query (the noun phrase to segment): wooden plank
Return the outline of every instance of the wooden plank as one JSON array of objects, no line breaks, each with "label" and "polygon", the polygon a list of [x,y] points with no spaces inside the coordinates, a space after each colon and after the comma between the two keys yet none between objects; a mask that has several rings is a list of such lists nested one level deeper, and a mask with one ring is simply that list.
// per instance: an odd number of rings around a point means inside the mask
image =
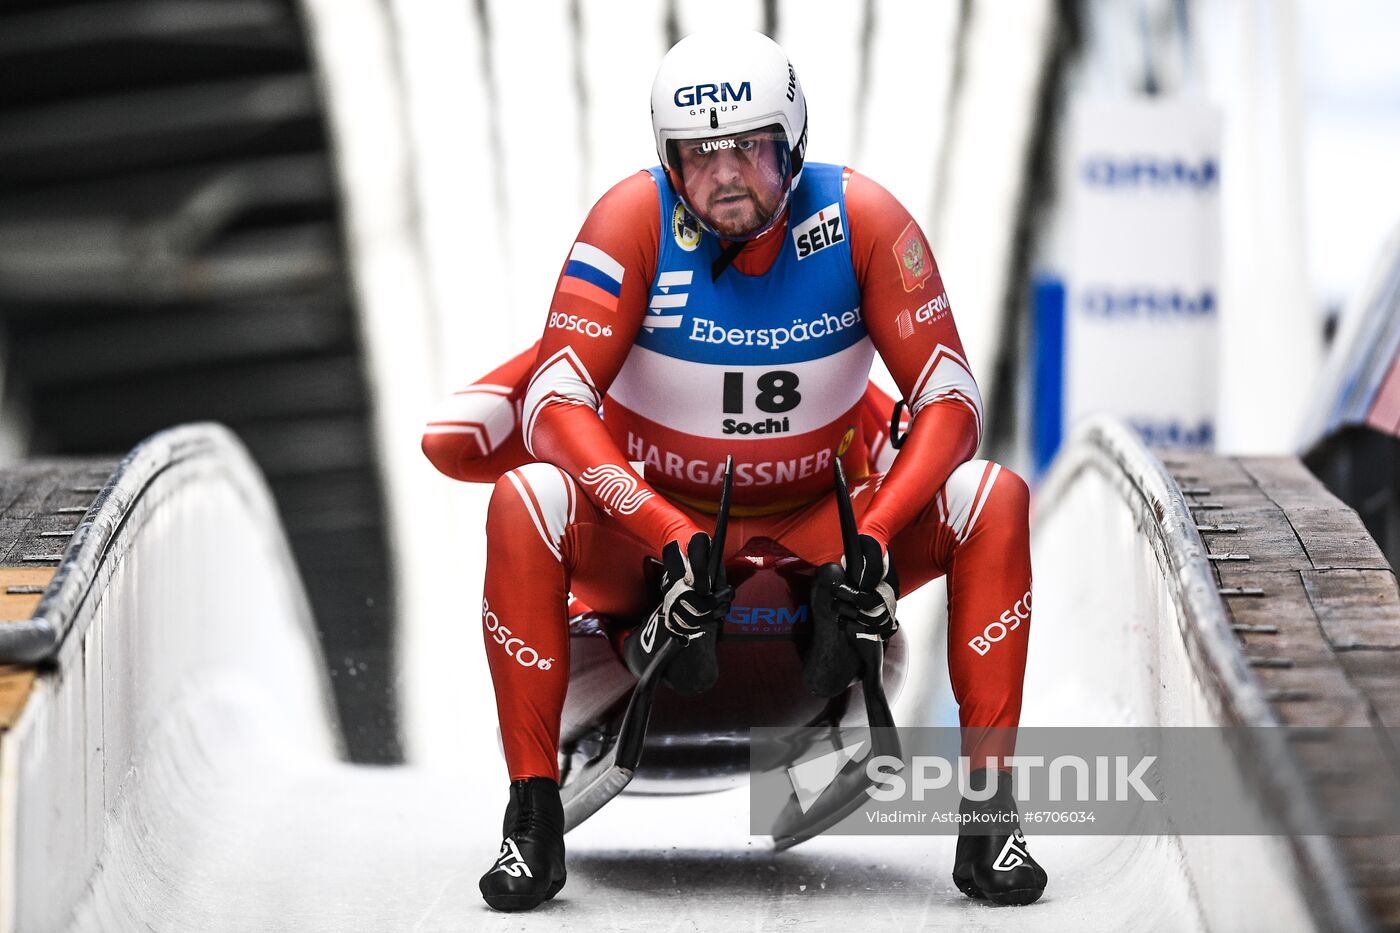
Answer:
[{"label": "wooden plank", "polygon": [[1370,705],[1366,697],[1333,662],[1305,661],[1288,668],[1254,668],[1253,672],[1261,684],[1275,714],[1283,725],[1294,727],[1367,727],[1371,725]]},{"label": "wooden plank", "polygon": [[1332,650],[1318,625],[1299,574],[1293,570],[1263,573],[1255,572],[1240,575],[1244,586],[1261,588],[1266,595],[1259,597],[1234,597],[1227,600],[1234,623],[1250,626],[1273,626],[1277,632],[1240,633],[1247,654],[1268,653],[1286,653],[1298,660],[1322,660],[1331,658]]},{"label": "wooden plank", "polygon": [[36,678],[36,670],[11,666],[0,666],[0,732],[12,728],[26,702]]},{"label": "wooden plank", "polygon": [[[1311,791],[1319,812],[1336,837],[1362,839],[1377,831],[1378,826],[1390,826],[1393,818],[1393,806],[1385,795],[1394,789],[1392,781],[1382,788],[1356,772],[1314,763],[1318,757],[1336,749],[1315,748],[1303,751],[1303,756],[1314,760],[1303,765]],[[1400,881],[1400,872],[1392,862],[1381,862],[1363,866],[1348,857],[1348,868],[1353,881],[1367,869],[1379,878]],[[1295,747],[1296,754],[1301,750]]]},{"label": "wooden plank", "polygon": [[1241,586],[1263,590],[1264,596],[1233,596],[1224,598],[1233,623],[1249,630],[1236,632],[1246,656],[1257,660],[1252,671],[1263,687],[1277,715],[1286,726],[1369,726],[1369,705],[1363,693],[1349,681],[1317,621],[1298,571],[1263,572],[1243,570],[1237,575]]},{"label": "wooden plank", "polygon": [[[1394,578],[1356,516],[1292,458],[1251,458],[1234,461],[1234,468],[1205,462],[1182,463],[1173,473],[1213,492],[1208,498],[1227,508],[1196,513],[1199,522],[1240,525],[1239,531],[1228,535],[1202,534],[1210,552],[1250,553],[1250,562],[1213,562],[1217,579],[1227,587],[1261,589],[1264,595],[1223,597],[1246,655],[1259,662],[1251,666],[1281,722],[1295,726],[1400,726],[1400,599]],[[1347,837],[1342,840],[1353,881],[1382,926],[1400,930],[1400,838]],[[1315,794],[1324,809],[1344,818],[1351,799],[1324,747],[1296,749],[1316,783]],[[1236,469],[1248,475],[1252,489],[1242,483]]]},{"label": "wooden plank", "polygon": [[1250,561],[1217,563],[1222,583],[1232,585],[1252,573],[1273,571],[1313,569],[1313,565],[1287,518],[1281,510],[1272,507],[1253,510],[1229,510],[1211,515],[1211,522],[1236,525],[1239,530],[1229,535],[1203,535],[1210,553],[1241,553],[1249,555]]},{"label": "wooden plank", "polygon": [[[1391,931],[1400,930],[1400,882],[1362,886],[1357,889],[1370,908],[1378,929]],[[1394,841],[1394,837],[1383,837],[1381,841]]]},{"label": "wooden plank", "polygon": [[1170,459],[1169,471],[1179,484],[1185,487],[1203,486],[1214,490],[1240,490],[1252,488],[1254,484],[1252,478],[1234,459],[1200,455],[1179,455],[1172,453]]},{"label": "wooden plank", "polygon": [[1367,697],[1380,723],[1388,729],[1400,729],[1400,651],[1377,649],[1358,649],[1337,652],[1337,658],[1350,681]]},{"label": "wooden plank", "polygon": [[55,573],[55,567],[0,567],[0,624],[10,621],[26,620],[32,617],[34,611],[42,597],[42,593],[9,593],[11,587],[40,588],[47,587]]},{"label": "wooden plank", "polygon": [[1182,485],[1183,493],[1188,507],[1194,507],[1203,503],[1219,506],[1225,509],[1243,512],[1255,511],[1263,509],[1276,510],[1277,506],[1258,492],[1257,488],[1240,486],[1227,485],[1201,480],[1198,485]]},{"label": "wooden plank", "polygon": [[[1171,466],[1169,470],[1181,489],[1188,506],[1204,503],[1223,506],[1228,510],[1243,512],[1274,507],[1271,501],[1260,494],[1252,478],[1232,459],[1173,453],[1170,457]],[[1215,510],[1193,510],[1199,522],[1207,517],[1213,521],[1220,518],[1222,512]]]},{"label": "wooden plank", "polygon": [[1335,649],[1348,650],[1366,647],[1400,649],[1400,596],[1394,575],[1390,570],[1361,570],[1340,569],[1303,571],[1300,576],[1308,598],[1328,641]]},{"label": "wooden plank", "polygon": [[1336,497],[1295,457],[1270,457],[1266,458],[1238,458],[1239,465],[1255,482],[1262,493],[1286,511],[1296,508],[1323,508],[1346,509],[1345,505]]},{"label": "wooden plank", "polygon": [[[1369,908],[1377,929],[1387,931],[1400,931],[1400,882],[1393,878],[1386,882],[1358,886],[1357,891]],[[1374,837],[1374,843],[1378,845],[1400,845],[1400,839],[1392,837]]]},{"label": "wooden plank", "polygon": [[1391,882],[1400,883],[1400,836],[1371,836],[1361,835],[1341,838],[1341,843],[1349,863],[1355,871],[1354,881],[1362,886]]},{"label": "wooden plank", "polygon": [[[0,567],[0,625],[31,618],[42,596],[42,588],[47,587],[56,572],[54,567]],[[8,730],[16,721],[31,691],[36,675],[35,670],[11,665],[0,665],[0,731]],[[10,587],[41,590],[40,592],[8,593]]]},{"label": "wooden plank", "polygon": [[1389,569],[1389,563],[1357,514],[1349,508],[1292,508],[1285,511],[1287,517],[1316,569]]}]

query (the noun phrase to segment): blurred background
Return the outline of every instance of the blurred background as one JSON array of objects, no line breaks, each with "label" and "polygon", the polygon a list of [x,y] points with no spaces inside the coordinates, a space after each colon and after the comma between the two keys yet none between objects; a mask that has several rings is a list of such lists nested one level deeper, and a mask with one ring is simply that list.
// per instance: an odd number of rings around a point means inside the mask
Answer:
[{"label": "blurred background", "polygon": [[647,109],[651,78],[665,48],[692,29],[717,26],[759,29],[784,44],[807,91],[811,159],[849,164],[891,189],[920,221],[935,251],[990,417],[984,454],[1037,477],[1074,421],[1096,410],[1117,413],[1157,447],[1301,455],[1362,517],[1396,563],[1400,313],[1400,6],[1383,0],[661,0],[651,3],[565,0],[4,0],[0,19],[0,458],[121,451],[171,423],[214,418],[235,429],[268,475],[313,602],[351,759],[459,763],[473,754],[455,739],[465,718],[495,720],[476,628],[485,488],[456,485],[434,472],[418,451],[422,422],[435,401],[538,339],[559,266],[588,208],[612,183],[655,162]]}]

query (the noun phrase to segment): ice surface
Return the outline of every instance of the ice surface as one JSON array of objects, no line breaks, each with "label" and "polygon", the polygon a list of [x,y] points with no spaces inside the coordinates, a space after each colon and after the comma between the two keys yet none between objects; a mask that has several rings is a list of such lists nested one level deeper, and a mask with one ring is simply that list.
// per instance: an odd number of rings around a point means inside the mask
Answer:
[{"label": "ice surface", "polygon": [[[994,908],[967,899],[951,883],[954,837],[823,837],[781,854],[773,854],[765,837],[749,837],[746,790],[688,798],[623,796],[567,837],[569,882],[555,900],[528,914],[495,914],[481,901],[476,881],[495,857],[506,790],[495,774],[444,774],[409,768],[366,768],[323,761],[254,767],[208,802],[207,820],[181,844],[189,867],[156,915],[142,918],[154,930],[337,933],[356,931],[566,930],[905,929],[1182,930],[1197,928],[1186,879],[1161,839],[1032,837],[1033,850],[1052,876],[1043,901],[1028,908]],[[98,907],[127,901],[122,874],[104,871],[73,929],[110,930],[115,914]]]}]

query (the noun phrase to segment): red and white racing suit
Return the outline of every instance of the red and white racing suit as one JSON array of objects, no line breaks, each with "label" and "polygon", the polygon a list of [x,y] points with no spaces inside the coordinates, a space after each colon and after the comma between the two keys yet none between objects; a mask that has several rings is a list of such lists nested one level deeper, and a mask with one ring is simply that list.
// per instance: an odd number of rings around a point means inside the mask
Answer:
[{"label": "red and white racing suit", "polygon": [[[789,436],[720,440],[684,435],[688,412],[677,410],[647,428],[681,452],[640,446],[632,431],[640,421],[625,403],[650,391],[684,399],[655,367],[629,363],[656,282],[661,223],[656,182],[646,171],[621,181],[594,206],[582,228],[552,298],[550,321],[536,352],[523,354],[444,402],[426,428],[423,450],[438,469],[457,480],[496,482],[488,514],[483,629],[510,778],[558,777],[557,746],[569,670],[567,615],[570,592],[597,612],[626,616],[646,613],[643,560],[658,555],[667,543],[713,527],[719,465],[733,452],[741,474],[768,480],[736,485],[727,550],[732,554],[755,536],[770,537],[815,566],[841,557],[829,477],[833,448],[848,469],[859,528],[887,548],[905,594],[945,573],[949,588],[948,666],[965,736],[963,753],[975,759],[1011,754],[1020,711],[1031,604],[1027,485],[995,462],[971,459],[980,441],[981,407],[935,262],[917,225],[892,194],[848,169],[843,177],[849,246],[868,340],[886,363],[913,415],[897,460],[883,433],[889,400],[872,387],[853,410],[854,434],[839,445],[814,430],[811,451]],[[787,219],[745,248],[725,275],[763,276],[790,242]],[[606,290],[573,273],[578,258],[611,276]],[[792,469],[760,472],[776,448]],[[820,359],[803,371],[808,385],[822,378]],[[609,392],[627,365],[625,400]],[[703,460],[707,469],[666,469]],[[850,381],[849,371],[825,375]]]}]

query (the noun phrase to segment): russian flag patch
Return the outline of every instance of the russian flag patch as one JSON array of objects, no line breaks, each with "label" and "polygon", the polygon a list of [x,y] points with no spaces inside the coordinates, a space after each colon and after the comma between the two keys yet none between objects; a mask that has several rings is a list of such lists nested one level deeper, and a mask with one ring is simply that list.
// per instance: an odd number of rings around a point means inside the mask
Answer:
[{"label": "russian flag patch", "polygon": [[585,299],[610,311],[616,311],[624,273],[623,266],[601,249],[581,241],[574,244],[558,288],[559,292]]}]

